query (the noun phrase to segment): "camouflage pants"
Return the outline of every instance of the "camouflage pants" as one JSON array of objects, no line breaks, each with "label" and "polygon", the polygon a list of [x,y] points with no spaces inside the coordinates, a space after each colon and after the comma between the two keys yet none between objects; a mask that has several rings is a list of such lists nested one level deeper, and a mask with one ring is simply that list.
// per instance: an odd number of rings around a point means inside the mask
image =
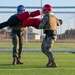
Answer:
[{"label": "camouflage pants", "polygon": [[45,36],[45,37],[42,42],[41,48],[43,53],[47,56],[49,60],[53,60],[54,58],[51,50],[52,46],[53,48],[54,40],[56,40],[51,37]]},{"label": "camouflage pants", "polygon": [[11,34],[12,38],[13,48],[13,57],[16,57],[21,58],[22,46],[23,48],[24,40],[24,32],[17,30],[16,31],[12,30]]}]

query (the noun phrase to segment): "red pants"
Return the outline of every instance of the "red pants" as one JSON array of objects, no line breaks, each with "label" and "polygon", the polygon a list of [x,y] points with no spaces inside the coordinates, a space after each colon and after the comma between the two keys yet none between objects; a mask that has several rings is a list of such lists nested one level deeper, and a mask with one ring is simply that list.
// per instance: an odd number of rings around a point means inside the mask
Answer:
[{"label": "red pants", "polygon": [[30,18],[27,20],[22,22],[22,26],[27,27],[31,26],[34,27],[38,29],[38,26],[41,21],[41,18]]}]

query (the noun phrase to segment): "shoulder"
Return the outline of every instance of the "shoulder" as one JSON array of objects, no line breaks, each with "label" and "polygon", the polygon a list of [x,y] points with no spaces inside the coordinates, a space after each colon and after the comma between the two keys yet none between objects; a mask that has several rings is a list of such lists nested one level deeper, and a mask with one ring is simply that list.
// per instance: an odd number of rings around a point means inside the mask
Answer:
[{"label": "shoulder", "polygon": [[50,12],[52,13],[49,13],[50,16],[55,16],[54,13]]},{"label": "shoulder", "polygon": [[46,13],[45,16],[51,17],[55,17],[54,13],[50,12],[48,13]]},{"label": "shoulder", "polygon": [[18,15],[19,14],[15,14],[10,17],[13,17]]}]

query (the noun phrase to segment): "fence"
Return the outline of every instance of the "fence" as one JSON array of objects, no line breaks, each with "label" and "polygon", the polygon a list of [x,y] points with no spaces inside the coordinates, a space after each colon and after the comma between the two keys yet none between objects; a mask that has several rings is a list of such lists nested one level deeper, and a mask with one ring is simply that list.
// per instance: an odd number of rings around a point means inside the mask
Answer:
[{"label": "fence", "polygon": [[[63,20],[63,24],[62,25],[58,27],[57,34],[58,32],[58,38],[54,45],[54,47],[52,48],[54,52],[75,52],[75,32],[74,34],[75,30],[75,6],[59,6],[61,7],[57,6],[54,6],[53,9],[54,14],[59,18]],[[25,35],[25,43],[23,47],[23,51],[31,52],[35,51],[36,52],[40,52],[41,50],[41,38],[45,37],[44,36],[43,32],[41,31],[43,30],[38,30],[34,28],[30,27],[31,28],[27,28]],[[9,30],[6,29],[8,28],[3,28],[5,29],[1,29],[0,32],[0,51],[4,52],[5,51],[10,51],[8,52],[12,51],[12,47],[13,47],[12,43],[11,36],[10,37],[11,31]],[[16,6],[0,6],[0,18],[1,16],[0,22],[6,21],[11,15],[16,13]],[[26,7],[26,10],[31,11],[38,9],[41,10],[41,7]],[[40,15],[39,17],[41,17]]]}]

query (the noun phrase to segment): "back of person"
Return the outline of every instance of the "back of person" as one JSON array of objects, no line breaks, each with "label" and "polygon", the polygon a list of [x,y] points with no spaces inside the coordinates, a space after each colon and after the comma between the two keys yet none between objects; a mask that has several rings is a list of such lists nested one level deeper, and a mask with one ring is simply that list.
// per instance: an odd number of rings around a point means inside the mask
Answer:
[{"label": "back of person", "polygon": [[50,12],[46,14],[45,17],[48,17],[48,20],[44,28],[44,31],[49,30],[57,30],[57,20],[53,13],[50,13]]}]

